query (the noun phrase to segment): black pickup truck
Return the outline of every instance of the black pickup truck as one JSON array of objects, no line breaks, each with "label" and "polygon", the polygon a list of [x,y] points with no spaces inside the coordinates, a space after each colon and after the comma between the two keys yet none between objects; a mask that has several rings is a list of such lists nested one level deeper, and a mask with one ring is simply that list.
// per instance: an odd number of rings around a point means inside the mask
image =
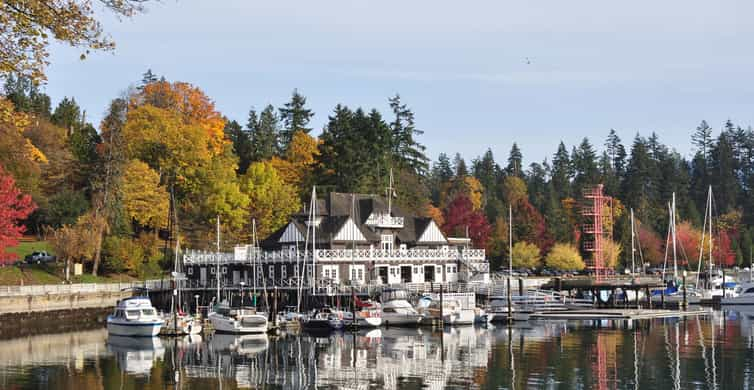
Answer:
[{"label": "black pickup truck", "polygon": [[26,256],[24,260],[27,264],[37,264],[55,262],[56,257],[52,255],[45,251],[37,251],[39,252],[34,252]]}]

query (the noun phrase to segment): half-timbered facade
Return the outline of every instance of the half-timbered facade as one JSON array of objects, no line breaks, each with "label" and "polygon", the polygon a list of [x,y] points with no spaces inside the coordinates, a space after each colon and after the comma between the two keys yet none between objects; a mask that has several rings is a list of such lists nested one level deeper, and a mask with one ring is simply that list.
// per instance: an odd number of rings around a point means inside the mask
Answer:
[{"label": "half-timbered facade", "polygon": [[257,283],[286,287],[315,284],[319,286],[414,283],[484,282],[488,280],[488,266],[484,250],[471,248],[470,239],[446,237],[435,222],[430,218],[412,215],[390,205],[385,198],[374,195],[334,193],[316,201],[314,216],[306,209],[292,217],[289,222],[261,242],[260,247],[236,246],[234,253],[188,252],[183,257],[188,277],[201,285],[212,285],[216,279],[217,259],[223,285],[252,284],[256,275]]}]

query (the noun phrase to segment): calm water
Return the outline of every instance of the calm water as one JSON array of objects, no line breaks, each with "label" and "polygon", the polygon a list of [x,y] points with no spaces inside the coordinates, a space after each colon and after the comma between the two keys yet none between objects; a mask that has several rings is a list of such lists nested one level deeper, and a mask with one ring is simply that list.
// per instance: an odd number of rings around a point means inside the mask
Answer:
[{"label": "calm water", "polygon": [[512,327],[458,328],[439,331],[403,329],[375,330],[356,333],[337,333],[320,337],[289,335],[275,338],[220,336],[202,338],[139,340],[108,337],[104,329],[0,341],[0,387],[20,389],[202,389],[206,388],[311,389],[528,389],[637,389],[753,389],[754,312],[748,315],[737,312],[714,312],[710,316],[680,320],[653,320],[609,322],[536,322]]}]

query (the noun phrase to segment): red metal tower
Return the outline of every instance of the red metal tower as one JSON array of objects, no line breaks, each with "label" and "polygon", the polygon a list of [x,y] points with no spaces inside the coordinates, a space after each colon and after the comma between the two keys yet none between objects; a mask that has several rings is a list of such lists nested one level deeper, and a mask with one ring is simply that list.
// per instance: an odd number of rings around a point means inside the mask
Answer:
[{"label": "red metal tower", "polygon": [[583,189],[584,204],[581,209],[582,215],[592,221],[584,223],[582,227],[585,235],[583,242],[583,246],[584,250],[592,253],[592,259],[587,261],[587,267],[594,271],[595,275],[598,280],[605,276],[606,272],[605,245],[605,240],[612,238],[612,229],[605,227],[610,227],[612,222],[612,197],[603,194],[604,185],[600,184],[594,187]]}]

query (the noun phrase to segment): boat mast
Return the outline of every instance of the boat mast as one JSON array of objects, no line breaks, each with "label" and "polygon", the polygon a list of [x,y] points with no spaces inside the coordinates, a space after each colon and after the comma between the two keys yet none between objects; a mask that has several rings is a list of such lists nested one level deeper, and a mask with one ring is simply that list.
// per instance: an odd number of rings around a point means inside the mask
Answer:
[{"label": "boat mast", "polygon": [[512,275],[512,207],[513,206],[509,205],[509,270],[508,277],[510,278]]},{"label": "boat mast", "polygon": [[312,193],[312,250],[312,294],[316,293],[316,186],[313,186]]},{"label": "boat mast", "polygon": [[393,176],[393,171],[391,167],[389,177],[389,185],[387,189],[388,195],[387,193],[388,201],[388,216],[392,215],[391,214],[392,198],[394,196],[394,192],[393,183],[394,183]]},{"label": "boat mast", "polygon": [[633,276],[635,272],[636,267],[635,266],[635,254],[636,250],[635,245],[635,234],[634,217],[634,213],[633,208],[630,209],[631,227],[631,263],[632,267],[631,270],[631,275]]},{"label": "boat mast", "polygon": [[[255,219],[252,219],[252,248],[253,252],[252,259],[252,265],[254,272],[254,280],[252,285],[253,293],[253,299],[254,307],[256,307],[257,300],[256,293],[256,282],[257,272],[256,274],[257,266],[257,249],[256,230],[256,226]],[[264,271],[262,271],[262,277],[264,277]]]},{"label": "boat mast", "polygon": [[677,261],[676,242],[676,223],[675,225],[676,218],[675,214],[676,208],[676,204],[675,191],[672,194],[671,219],[671,225],[673,252],[674,279],[677,279],[678,277]]},{"label": "boat mast", "polygon": [[[712,218],[712,188],[710,184],[708,192],[708,205],[709,227],[708,225],[709,233],[709,280],[711,284],[712,273],[713,269],[713,259],[712,255],[713,251],[713,241]],[[725,280],[723,280],[723,293],[724,289]]]},{"label": "boat mast", "polygon": [[221,293],[220,288],[220,279],[221,281],[220,274],[220,219],[218,214],[216,221],[216,280],[217,284],[216,297],[216,303],[219,304],[220,302],[220,297]]}]

